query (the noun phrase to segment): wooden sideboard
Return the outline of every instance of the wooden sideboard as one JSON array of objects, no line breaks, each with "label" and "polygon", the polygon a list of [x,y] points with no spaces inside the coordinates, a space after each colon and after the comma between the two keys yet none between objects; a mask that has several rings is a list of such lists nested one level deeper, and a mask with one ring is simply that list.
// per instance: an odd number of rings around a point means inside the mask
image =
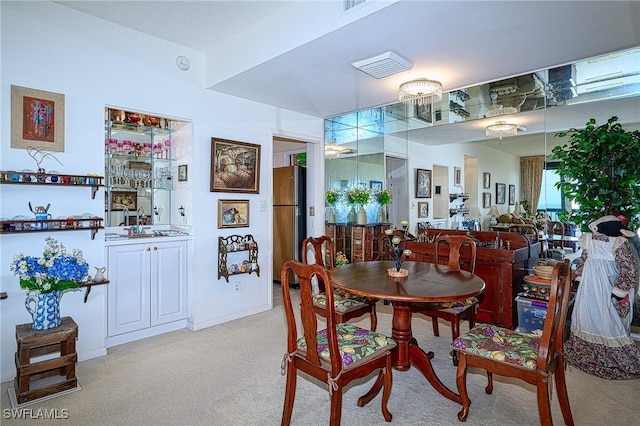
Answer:
[{"label": "wooden sideboard", "polygon": [[350,223],[346,224],[334,223],[325,223],[325,235],[331,237],[334,242],[335,251],[344,253],[350,262],[360,262],[374,260],[378,254],[378,238],[380,234],[384,233],[384,230],[390,227],[391,223],[380,223],[361,225]]},{"label": "wooden sideboard", "polygon": [[[531,243],[526,237],[517,233],[482,231],[450,230],[446,229],[430,229],[429,234],[459,234],[472,236],[478,242],[476,268],[475,273],[485,281],[486,287],[484,294],[480,296],[479,312],[476,316],[476,321],[493,324],[512,329],[516,328],[518,324],[518,314],[515,299],[522,290],[522,277],[528,274],[528,269],[538,264],[541,247],[540,242]],[[435,263],[435,244],[427,242],[407,241],[406,248],[412,250],[412,260]],[[446,247],[441,246],[439,256],[442,262],[446,262],[448,256]],[[501,248],[495,248],[496,237],[502,242]],[[464,247],[460,258],[465,259]]]}]

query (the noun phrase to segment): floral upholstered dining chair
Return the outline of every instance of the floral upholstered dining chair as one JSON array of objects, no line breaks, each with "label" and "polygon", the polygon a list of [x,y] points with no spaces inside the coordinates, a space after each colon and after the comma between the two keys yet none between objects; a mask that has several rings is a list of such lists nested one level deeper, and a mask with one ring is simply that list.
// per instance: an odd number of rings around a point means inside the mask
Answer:
[{"label": "floral upholstered dining chair", "polygon": [[[334,289],[334,297],[335,313],[339,322],[344,322],[369,314],[371,322],[371,330],[375,331],[377,326],[377,318],[376,307],[377,299],[360,296],[341,289]],[[326,268],[327,269],[332,269],[336,258],[333,240],[327,236],[309,237],[304,240],[302,244],[302,263],[309,264],[309,251],[313,252],[314,259],[314,263]],[[318,281],[319,291],[314,297],[314,309],[318,315],[326,317],[327,313],[327,298],[325,292],[326,284],[319,279]]]},{"label": "floral upholstered dining chair", "polygon": [[459,360],[456,377],[457,387],[462,399],[462,409],[458,414],[458,420],[465,421],[469,413],[470,401],[466,385],[467,369],[474,367],[487,370],[488,383],[485,389],[486,393],[491,394],[493,389],[493,374],[521,379],[537,387],[537,398],[540,422],[543,426],[552,425],[550,403],[551,387],[550,378],[553,374],[562,415],[566,425],[574,425],[571,412],[564,371],[564,362],[562,348],[564,337],[564,328],[567,315],[570,287],[569,259],[554,266],[551,282],[550,296],[545,320],[541,336],[526,334],[488,324],[478,324],[467,333],[455,339],[451,346],[459,355]]},{"label": "floral upholstered dining chair", "polygon": [[[331,401],[329,425],[340,426],[342,406],[342,396],[344,387],[354,380],[366,377],[377,371],[378,377],[370,391],[358,399],[357,405],[363,407],[369,402],[382,390],[382,400],[381,407],[384,419],[389,423],[393,418],[387,407],[392,385],[392,373],[391,354],[396,345],[392,338],[380,333],[338,321],[335,306],[333,286],[326,269],[318,264],[305,264],[291,260],[284,264],[281,273],[283,300],[287,324],[287,349],[282,361],[282,374],[286,374],[285,395],[281,425],[289,425],[293,414],[298,369],[299,370],[327,384]],[[318,331],[318,319],[314,310],[315,304],[311,281],[314,277],[325,283],[327,304],[326,309],[326,328]],[[291,272],[297,276],[300,284],[300,302],[294,304],[288,282]]]}]

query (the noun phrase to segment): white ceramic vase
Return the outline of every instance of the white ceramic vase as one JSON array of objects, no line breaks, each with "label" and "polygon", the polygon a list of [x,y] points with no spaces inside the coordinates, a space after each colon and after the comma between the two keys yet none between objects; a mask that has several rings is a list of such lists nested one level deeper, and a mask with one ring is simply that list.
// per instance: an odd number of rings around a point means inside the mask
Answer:
[{"label": "white ceramic vase", "polygon": [[327,222],[330,223],[336,223],[336,217],[335,212],[333,207],[329,207],[327,217]]},{"label": "white ceramic vase", "polygon": [[367,215],[365,210],[361,205],[357,215],[357,222],[359,225],[363,225],[367,224]]}]

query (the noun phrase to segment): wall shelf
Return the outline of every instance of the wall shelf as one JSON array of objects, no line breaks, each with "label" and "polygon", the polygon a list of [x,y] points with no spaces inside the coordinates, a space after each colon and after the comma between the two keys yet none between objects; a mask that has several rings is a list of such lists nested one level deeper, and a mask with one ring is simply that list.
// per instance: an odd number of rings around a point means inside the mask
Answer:
[{"label": "wall shelf", "polygon": [[91,231],[91,239],[94,240],[96,233],[101,229],[105,229],[102,225],[103,218],[95,217],[93,218],[74,218],[43,220],[9,220],[0,222],[0,234],[34,233],[41,232],[85,231],[87,230]]},{"label": "wall shelf", "polygon": [[89,294],[91,291],[92,286],[97,285],[104,285],[109,283],[109,280],[105,280],[97,281],[90,280],[86,282],[79,283],[80,288],[86,288],[86,291],[84,297],[84,303],[86,303],[88,298]]},{"label": "wall shelf", "polygon": [[255,272],[259,277],[260,268],[257,262],[258,254],[258,246],[252,235],[248,234],[243,236],[239,235],[233,235],[226,237],[218,237],[219,245],[218,275],[218,279],[224,277],[229,283],[229,275],[245,274]]},{"label": "wall shelf", "polygon": [[50,173],[45,173],[9,171],[0,171],[0,184],[36,185],[63,186],[86,187],[92,188],[91,197],[94,200],[98,189],[104,185],[104,177],[100,176],[82,175],[75,175],[59,173],[52,174]]}]

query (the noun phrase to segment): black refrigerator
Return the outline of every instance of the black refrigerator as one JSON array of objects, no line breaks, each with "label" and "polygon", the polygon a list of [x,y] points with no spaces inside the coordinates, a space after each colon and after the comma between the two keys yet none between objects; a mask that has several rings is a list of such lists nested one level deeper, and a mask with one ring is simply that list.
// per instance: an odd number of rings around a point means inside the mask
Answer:
[{"label": "black refrigerator", "polygon": [[[306,168],[298,166],[273,168],[273,279],[277,282],[281,282],[281,267],[287,260],[301,260],[301,248],[302,242],[306,237]],[[297,284],[295,276],[289,276],[290,282]]]}]

